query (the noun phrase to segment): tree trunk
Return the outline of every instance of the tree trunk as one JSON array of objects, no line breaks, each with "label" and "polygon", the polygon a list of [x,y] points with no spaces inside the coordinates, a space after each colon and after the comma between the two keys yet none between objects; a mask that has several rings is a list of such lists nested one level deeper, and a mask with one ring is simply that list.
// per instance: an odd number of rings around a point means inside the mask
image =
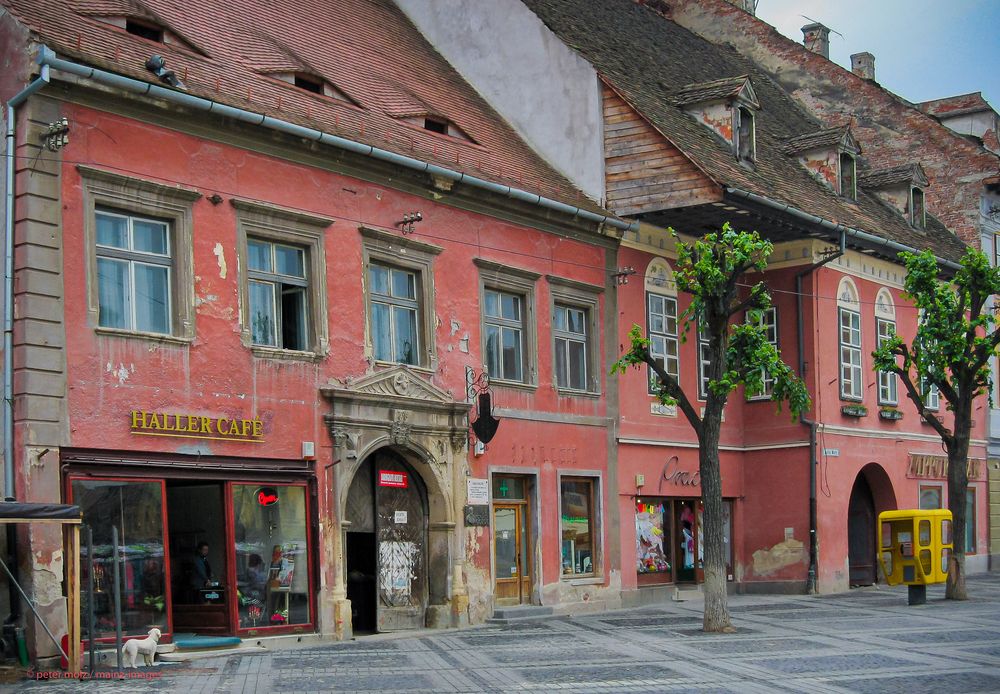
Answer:
[{"label": "tree trunk", "polygon": [[948,506],[953,515],[953,549],[950,560],[946,588],[946,599],[968,600],[965,577],[967,509],[968,465],[968,453],[971,425],[971,413],[972,403],[970,398],[968,403],[963,401],[955,408],[954,435],[952,445],[948,447]]},{"label": "tree trunk", "polygon": [[704,603],[703,630],[707,632],[734,632],[727,606],[726,556],[724,538],[724,510],[722,498],[721,477],[719,454],[719,440],[723,402],[718,402],[718,396],[709,395],[702,423],[702,436],[700,442],[699,464],[701,481],[702,499],[704,508],[701,531],[703,537]]}]

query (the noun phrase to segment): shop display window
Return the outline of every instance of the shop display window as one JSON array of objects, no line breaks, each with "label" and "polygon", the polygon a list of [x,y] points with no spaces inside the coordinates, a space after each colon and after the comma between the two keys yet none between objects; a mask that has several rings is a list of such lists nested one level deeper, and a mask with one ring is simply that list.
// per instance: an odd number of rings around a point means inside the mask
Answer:
[{"label": "shop display window", "polygon": [[310,620],[308,581],[309,572],[305,486],[285,485],[233,484],[232,488],[239,629],[309,624]]},{"label": "shop display window", "polygon": [[664,580],[671,581],[670,547],[664,542],[670,537],[669,526],[670,520],[669,509],[670,501],[637,499],[635,518],[637,570],[638,574],[665,574]]},{"label": "shop display window", "polygon": [[[93,568],[95,627],[94,638],[114,638],[115,632],[113,585],[114,571],[112,529],[117,526],[121,560],[120,573],[122,584],[121,604],[122,616],[122,631],[124,635],[144,635],[153,627],[169,632],[166,608],[168,602],[164,542],[163,487],[160,481],[139,482],[90,479],[76,479],[71,481],[72,502],[81,508],[85,525],[93,529]],[[81,545],[81,586],[89,582],[86,544]],[[87,592],[83,591],[82,612],[88,613]]]},{"label": "shop display window", "polygon": [[590,478],[562,478],[561,483],[561,525],[562,547],[562,572],[563,576],[590,575],[595,574],[595,563],[597,559],[594,504],[596,481]]}]

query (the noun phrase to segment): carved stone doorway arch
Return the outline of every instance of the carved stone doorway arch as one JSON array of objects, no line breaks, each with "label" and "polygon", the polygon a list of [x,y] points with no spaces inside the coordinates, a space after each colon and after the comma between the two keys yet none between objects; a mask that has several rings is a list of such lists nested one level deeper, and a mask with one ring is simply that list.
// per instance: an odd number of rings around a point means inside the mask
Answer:
[{"label": "carved stone doorway arch", "polygon": [[[344,548],[351,524],[345,515],[352,482],[358,472],[370,457],[385,448],[402,458],[409,469],[419,476],[427,500],[427,575],[428,603],[424,620],[425,626],[452,626],[464,610],[463,601],[467,600],[461,578],[462,546],[458,536],[463,496],[459,478],[464,479],[464,467],[468,438],[468,403],[455,401],[450,394],[428,382],[408,367],[397,366],[365,377],[346,386],[329,386],[320,390],[330,404],[330,411],[324,417],[334,443],[333,528],[340,538],[336,553],[334,601],[347,603]],[[350,615],[349,608],[337,610],[340,615]]]}]

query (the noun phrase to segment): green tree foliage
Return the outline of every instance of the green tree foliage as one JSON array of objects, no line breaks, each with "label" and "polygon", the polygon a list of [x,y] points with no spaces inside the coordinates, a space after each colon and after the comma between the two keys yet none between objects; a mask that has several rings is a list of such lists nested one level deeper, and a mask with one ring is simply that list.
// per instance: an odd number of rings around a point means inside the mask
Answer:
[{"label": "green tree foliage", "polygon": [[[708,390],[703,415],[696,409],[676,378],[669,374],[650,354],[648,339],[637,324],[629,333],[629,348],[612,367],[612,373],[625,373],[628,367],[649,366],[657,377],[657,396],[662,403],[679,407],[696,433],[699,444],[699,463],[704,509],[703,517],[705,590],[704,630],[709,631],[732,631],[726,600],[726,560],[723,536],[723,511],[719,454],[719,440],[723,409],[731,393],[742,385],[750,392],[762,392],[764,372],[774,381],[770,398],[780,404],[787,401],[794,417],[811,407],[806,387],[782,360],[776,347],[769,342],[760,322],[760,314],[770,307],[770,296],[762,280],[747,286],[748,273],[764,271],[774,246],[754,232],[736,231],[726,222],[720,232],[708,234],[690,244],[678,240],[675,276],[678,288],[691,296],[691,303],[679,318],[684,335],[696,324],[708,345],[706,371]],[[738,320],[745,311],[747,320]]]},{"label": "green tree foliage", "polygon": [[[950,564],[946,596],[955,599],[966,599],[965,576],[965,550],[967,467],[975,398],[991,393],[990,358],[995,355],[1000,339],[995,312],[988,307],[991,297],[1000,293],[1000,270],[991,266],[983,252],[968,248],[954,277],[949,280],[941,279],[937,261],[931,252],[899,254],[906,265],[905,294],[919,311],[916,335],[909,345],[898,335],[883,343],[873,354],[876,370],[896,374],[920,414],[940,435],[948,456],[948,500],[954,523],[954,551]],[[926,397],[932,386],[937,388],[953,418],[950,428],[940,413],[926,408]]]}]

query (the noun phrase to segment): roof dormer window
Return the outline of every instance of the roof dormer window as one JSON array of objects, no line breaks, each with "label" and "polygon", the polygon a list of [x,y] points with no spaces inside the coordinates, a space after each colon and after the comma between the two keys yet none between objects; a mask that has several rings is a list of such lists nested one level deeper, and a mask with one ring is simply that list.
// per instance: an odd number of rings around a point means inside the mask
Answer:
[{"label": "roof dormer window", "polygon": [[293,76],[293,84],[297,87],[316,94],[324,94],[323,81],[317,78],[301,73],[295,73]]},{"label": "roof dormer window", "polygon": [[755,131],[754,116],[751,110],[745,106],[741,106],[736,110],[737,120],[737,124],[735,141],[734,145],[736,150],[738,159],[743,162],[753,162],[755,159]]},{"label": "roof dormer window", "polygon": [[841,152],[839,156],[839,191],[841,195],[852,200],[857,200],[857,189],[856,160],[854,156],[847,152]]},{"label": "roof dormer window", "polygon": [[138,21],[130,18],[126,18],[125,23],[125,29],[127,33],[159,43],[164,43],[164,30],[150,23]]},{"label": "roof dormer window", "polygon": [[910,192],[909,211],[910,223],[914,228],[921,229],[925,229],[926,225],[925,204],[923,189],[916,187],[911,187]]},{"label": "roof dormer window", "polygon": [[425,130],[441,134],[448,134],[449,127],[447,121],[442,120],[430,117],[425,117],[423,126]]}]

